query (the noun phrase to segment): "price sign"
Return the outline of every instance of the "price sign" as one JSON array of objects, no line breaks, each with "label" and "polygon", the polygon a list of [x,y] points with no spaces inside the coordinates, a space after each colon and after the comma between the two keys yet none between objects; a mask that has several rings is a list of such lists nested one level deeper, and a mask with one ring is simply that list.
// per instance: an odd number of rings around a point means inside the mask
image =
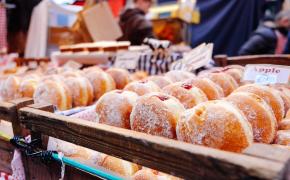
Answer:
[{"label": "price sign", "polygon": [[118,68],[129,69],[136,69],[138,64],[138,61],[142,53],[141,52],[129,51],[119,51],[121,52],[117,52],[117,54],[114,66]]},{"label": "price sign", "polygon": [[261,84],[265,85],[270,84],[278,84],[276,83],[283,84],[288,84],[289,82],[290,71],[290,67],[286,66],[277,65],[265,64],[259,64],[255,65],[248,65],[246,66],[244,75],[243,80],[246,81],[252,81],[256,83],[257,84]]}]

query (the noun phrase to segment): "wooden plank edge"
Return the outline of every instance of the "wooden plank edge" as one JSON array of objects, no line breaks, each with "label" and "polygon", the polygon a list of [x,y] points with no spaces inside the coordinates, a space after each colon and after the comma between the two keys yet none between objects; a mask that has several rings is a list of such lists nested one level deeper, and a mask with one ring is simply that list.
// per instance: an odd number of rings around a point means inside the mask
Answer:
[{"label": "wooden plank edge", "polygon": [[19,110],[21,122],[34,131],[38,131],[44,134],[70,142],[79,145],[107,154],[122,158],[129,161],[174,175],[185,178],[207,177],[240,178],[249,178],[276,179],[280,176],[284,167],[283,163],[276,162],[265,159],[208,148],[185,143],[160,137],[153,136],[128,130],[100,124],[85,121],[78,119],[61,116],[29,108],[23,108]]}]

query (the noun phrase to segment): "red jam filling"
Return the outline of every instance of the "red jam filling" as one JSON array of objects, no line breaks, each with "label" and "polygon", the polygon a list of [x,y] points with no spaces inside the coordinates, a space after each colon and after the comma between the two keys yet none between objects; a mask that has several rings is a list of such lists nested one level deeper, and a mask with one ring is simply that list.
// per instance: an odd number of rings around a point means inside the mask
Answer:
[{"label": "red jam filling", "polygon": [[161,101],[165,101],[169,99],[169,97],[167,96],[157,95],[155,96],[161,100]]},{"label": "red jam filling", "polygon": [[183,88],[188,90],[192,88],[193,86],[190,84],[184,83],[186,84],[182,84],[182,86]]}]

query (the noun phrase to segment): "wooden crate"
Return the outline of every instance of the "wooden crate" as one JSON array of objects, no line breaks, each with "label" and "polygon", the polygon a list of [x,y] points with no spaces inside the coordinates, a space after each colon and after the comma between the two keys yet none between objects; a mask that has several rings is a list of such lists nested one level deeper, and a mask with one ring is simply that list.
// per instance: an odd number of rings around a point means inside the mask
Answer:
[{"label": "wooden crate", "polygon": [[290,55],[259,55],[241,56],[229,57],[225,55],[216,55],[215,57],[214,55],[214,60],[217,66],[219,66],[223,67],[229,65],[244,65],[242,66],[249,64],[270,64],[283,65],[290,66]]},{"label": "wooden crate", "polygon": [[[29,104],[32,104],[34,102],[30,99],[25,98],[21,99],[20,99],[9,102],[0,102],[0,120],[2,121],[6,121],[11,123],[13,128],[13,134],[16,135],[22,135],[22,131],[20,125],[18,115],[18,109],[25,106]],[[10,143],[3,139],[0,139],[0,171],[12,174],[10,163],[13,157],[14,148]],[[6,127],[4,128],[10,128],[8,127],[10,126]]]},{"label": "wooden crate", "polygon": [[178,141],[150,135],[129,130],[86,121],[75,118],[67,117],[36,109],[29,107],[19,109],[19,117],[22,124],[27,128],[39,134],[51,136],[60,139],[110,155],[170,174],[187,179],[282,179],[290,179],[290,151],[264,144],[255,144],[245,150],[243,154],[238,154],[190,144]]}]

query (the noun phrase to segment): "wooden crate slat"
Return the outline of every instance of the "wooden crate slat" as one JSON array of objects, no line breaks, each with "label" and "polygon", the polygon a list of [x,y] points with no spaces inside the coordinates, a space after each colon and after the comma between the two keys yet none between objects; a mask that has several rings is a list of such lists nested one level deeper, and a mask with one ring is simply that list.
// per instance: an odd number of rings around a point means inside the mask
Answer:
[{"label": "wooden crate slat", "polygon": [[277,179],[283,172],[284,164],[282,163],[245,155],[227,152],[194,145],[136,132],[128,130],[91,122],[87,122],[79,119],[61,116],[30,108],[23,108],[19,111],[21,121],[25,126],[35,131],[79,145],[136,163],[145,166],[165,172],[170,174],[189,179],[204,177],[211,178],[227,178],[231,179],[246,178],[269,179]]},{"label": "wooden crate slat", "polygon": [[290,55],[258,55],[240,56],[228,57],[225,55],[216,55],[214,58],[215,61],[218,66],[222,66],[233,65],[238,64],[238,65],[257,64],[270,64],[283,65],[290,66]]},{"label": "wooden crate slat", "polygon": [[11,115],[10,117],[10,112],[11,112],[15,105],[11,103],[5,102],[0,102],[0,119],[3,120],[7,121],[12,122]]}]

